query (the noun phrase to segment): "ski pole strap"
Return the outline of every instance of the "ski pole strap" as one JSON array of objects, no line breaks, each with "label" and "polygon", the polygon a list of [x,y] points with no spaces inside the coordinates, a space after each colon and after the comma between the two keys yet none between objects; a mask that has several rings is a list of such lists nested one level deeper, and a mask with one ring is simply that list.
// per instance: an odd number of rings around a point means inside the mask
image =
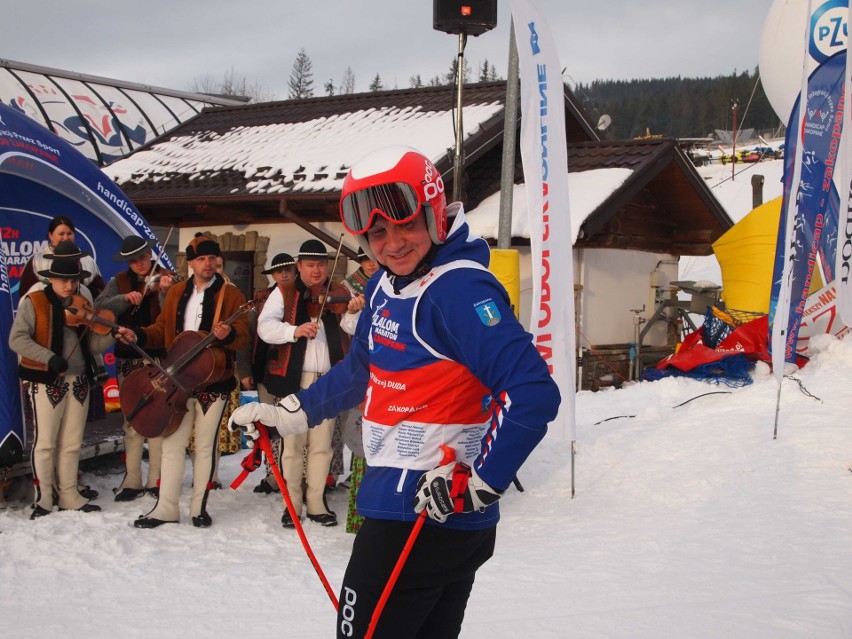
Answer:
[{"label": "ski pole strap", "polygon": [[235,490],[241,485],[251,472],[259,468],[261,464],[263,451],[260,447],[256,446],[241,462],[242,471],[233,481],[230,485],[230,488]]},{"label": "ski pole strap", "polygon": [[454,506],[454,512],[459,513],[464,512],[464,503],[471,472],[470,468],[467,464],[461,463],[457,463],[453,470],[452,485],[450,497],[452,498]]}]

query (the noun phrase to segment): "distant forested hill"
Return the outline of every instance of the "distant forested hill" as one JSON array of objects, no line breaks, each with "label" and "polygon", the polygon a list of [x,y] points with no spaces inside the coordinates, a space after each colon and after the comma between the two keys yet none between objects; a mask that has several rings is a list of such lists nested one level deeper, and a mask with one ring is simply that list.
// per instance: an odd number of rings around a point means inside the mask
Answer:
[{"label": "distant forested hill", "polygon": [[733,126],[733,102],[738,101],[737,129],[754,128],[760,131],[775,131],[782,124],[767,100],[756,70],[711,78],[670,78],[620,81],[602,80],[574,86],[574,91],[595,124],[602,114],[609,114],[613,120],[611,126],[601,134],[604,139],[623,139],[643,136],[647,134],[669,137],[707,137],[716,129],[731,130]]}]

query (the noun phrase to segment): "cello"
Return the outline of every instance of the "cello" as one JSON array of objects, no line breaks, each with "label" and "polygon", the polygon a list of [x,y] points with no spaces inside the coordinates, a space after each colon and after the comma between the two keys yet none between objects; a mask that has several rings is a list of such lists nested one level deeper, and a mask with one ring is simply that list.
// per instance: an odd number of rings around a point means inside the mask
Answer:
[{"label": "cello", "polygon": [[[186,404],[192,391],[217,381],[226,369],[227,364],[224,352],[219,348],[210,348],[216,339],[214,332],[184,331],[177,335],[169,348],[168,354],[159,367],[147,365],[133,371],[124,378],[120,395],[120,405],[126,420],[144,438],[167,437],[176,431],[188,409]],[[253,300],[242,305],[222,323],[229,325],[256,305]]]}]

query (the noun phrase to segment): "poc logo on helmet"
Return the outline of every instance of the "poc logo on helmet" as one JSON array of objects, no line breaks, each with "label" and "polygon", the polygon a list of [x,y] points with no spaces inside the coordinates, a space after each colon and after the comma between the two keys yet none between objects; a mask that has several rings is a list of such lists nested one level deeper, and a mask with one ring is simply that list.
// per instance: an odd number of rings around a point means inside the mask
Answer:
[{"label": "poc logo on helmet", "polygon": [[436,197],[440,194],[444,192],[444,186],[442,178],[438,173],[434,166],[431,162],[427,161],[425,164],[425,172],[423,184],[423,189],[426,200],[430,200]]}]

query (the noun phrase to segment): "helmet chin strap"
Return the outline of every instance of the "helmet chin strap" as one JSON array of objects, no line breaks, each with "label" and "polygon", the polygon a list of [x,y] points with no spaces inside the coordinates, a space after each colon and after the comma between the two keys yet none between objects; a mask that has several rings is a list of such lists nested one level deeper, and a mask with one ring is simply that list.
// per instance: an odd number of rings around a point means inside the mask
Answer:
[{"label": "helmet chin strap", "polygon": [[405,275],[399,275],[383,264],[379,263],[380,268],[386,272],[393,287],[395,295],[399,295],[402,288],[414,281],[427,274],[431,269],[431,263],[434,257],[438,247],[433,243],[427,253],[415,267],[411,274]]}]

